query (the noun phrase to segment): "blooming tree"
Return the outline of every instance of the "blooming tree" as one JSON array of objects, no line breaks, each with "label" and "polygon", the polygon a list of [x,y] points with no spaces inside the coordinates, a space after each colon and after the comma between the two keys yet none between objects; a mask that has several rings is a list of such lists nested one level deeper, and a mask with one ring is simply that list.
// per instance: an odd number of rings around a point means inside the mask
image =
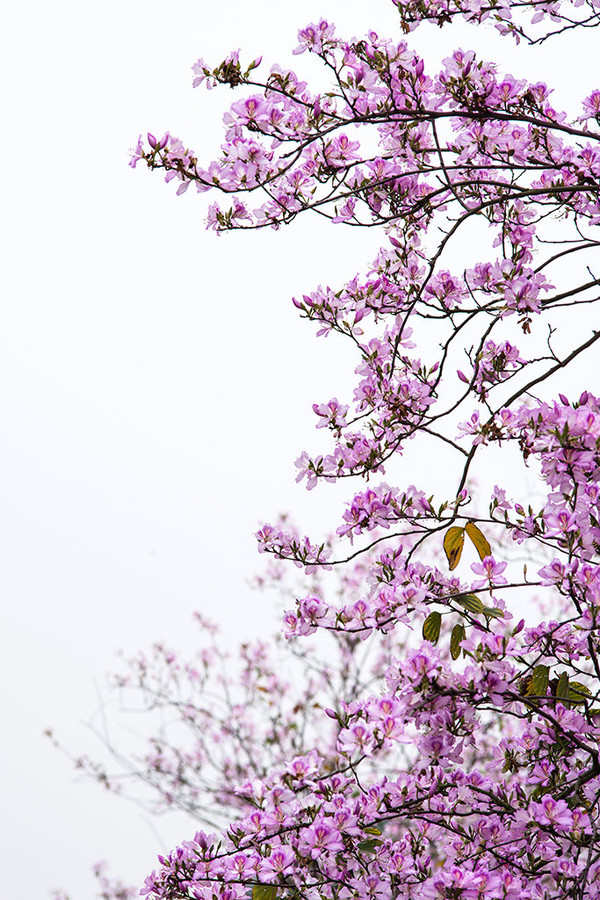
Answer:
[{"label": "blooming tree", "polygon": [[[264,524],[257,535],[259,551],[303,569],[311,581],[285,614],[285,635],[293,649],[328,632],[343,654],[290,709],[275,674],[265,696],[282,700],[266,712],[271,745],[258,725],[249,737],[258,763],[236,767],[237,720],[231,717],[215,762],[218,779],[185,802],[213,808],[214,833],[199,832],[162,858],[141,892],[154,900],[226,900],[291,898],[425,898],[600,898],[600,400],[588,389],[571,398],[556,392],[568,369],[600,339],[594,317],[600,281],[593,267],[600,216],[600,90],[589,91],[572,115],[553,107],[547,85],[513,77],[471,51],[456,51],[432,74],[407,41],[393,42],[370,32],[362,39],[344,39],[324,20],[300,30],[296,53],[310,53],[322,63],[323,85],[312,89],[292,71],[275,65],[261,77],[262,60],[244,61],[235,52],[218,65],[196,62],[194,85],[239,87],[241,95],[225,116],[225,140],[220,158],[202,167],[195,152],[170,134],[140,140],[131,164],[143,161],[183,192],[191,188],[225,196],[208,207],[208,226],[216,230],[277,228],[308,212],[350,227],[380,227],[383,245],[369,270],[340,287],[320,287],[293,302],[322,337],[334,333],[351,342],[357,357],[352,395],[314,404],[318,427],[328,431],[330,444],[319,453],[303,452],[295,464],[307,487],[348,478],[363,481],[346,506],[333,539],[302,535],[284,523]],[[600,1],[394,0],[404,33],[430,19],[443,27],[456,18],[492,26],[522,48],[600,23]],[[380,481],[412,442],[444,450],[445,494],[433,497],[426,487]],[[497,445],[526,467],[535,483],[527,496],[514,496],[506,482],[484,484]],[[368,679],[339,679],[349,649],[375,644],[383,648]],[[353,582],[331,596],[323,573],[350,565]],[[160,790],[171,791],[172,759],[157,769]],[[188,718],[203,729],[204,712],[191,706]],[[329,707],[309,697],[329,689]],[[217,815],[219,806],[231,816],[224,825]],[[528,624],[515,611],[527,604]]]}]

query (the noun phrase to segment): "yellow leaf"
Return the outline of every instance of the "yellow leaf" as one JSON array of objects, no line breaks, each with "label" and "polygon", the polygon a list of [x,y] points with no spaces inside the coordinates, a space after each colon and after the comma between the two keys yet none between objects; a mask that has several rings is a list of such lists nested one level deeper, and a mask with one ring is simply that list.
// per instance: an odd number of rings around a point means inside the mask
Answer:
[{"label": "yellow leaf", "polygon": [[444,538],[443,545],[448,561],[450,570],[455,568],[460,560],[464,544],[464,529],[458,526],[453,526],[448,529]]},{"label": "yellow leaf", "polygon": [[469,522],[466,526],[465,530],[475,547],[482,561],[484,557],[492,555],[491,546],[480,529],[473,522]]},{"label": "yellow leaf", "polygon": [[547,691],[549,680],[549,670],[548,666],[542,665],[538,665],[533,670],[527,691],[527,696],[541,697],[545,696]]},{"label": "yellow leaf", "polygon": [[266,884],[256,884],[252,890],[252,900],[276,900],[277,890],[277,886]]},{"label": "yellow leaf", "polygon": [[456,624],[452,630],[450,644],[450,651],[452,659],[455,660],[459,657],[461,643],[465,636],[465,627],[461,624]]}]

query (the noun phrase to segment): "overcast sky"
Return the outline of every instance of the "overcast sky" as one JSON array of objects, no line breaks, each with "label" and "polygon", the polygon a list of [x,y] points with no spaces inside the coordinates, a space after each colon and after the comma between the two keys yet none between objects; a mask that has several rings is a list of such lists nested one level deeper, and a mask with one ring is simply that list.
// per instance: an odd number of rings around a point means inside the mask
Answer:
[{"label": "overcast sky", "polygon": [[[377,234],[302,221],[281,232],[216,237],[204,231],[205,199],[191,193],[181,198],[156,175],[128,168],[128,151],[140,132],[169,130],[193,145],[207,161],[220,142],[220,121],[229,93],[192,91],[190,66],[199,55],[218,62],[230,48],[244,47],[249,57],[263,53],[267,62],[290,61],[297,28],[324,14],[352,36],[373,27],[381,33],[399,34],[390,1],[306,0],[300,5],[263,0],[204,0],[75,2],[31,0],[5,9],[1,66],[6,90],[2,152],[5,263],[0,326],[0,529],[2,761],[6,796],[0,831],[3,862],[0,895],[10,900],[32,900],[61,885],[79,900],[93,897],[90,864],[105,857],[126,881],[141,883],[158,850],[185,836],[180,822],[165,819],[154,826],[140,810],[74,779],[71,767],[40,735],[49,724],[74,752],[95,747],[85,725],[97,705],[96,688],[120,647],[131,653],[160,637],[177,647],[191,647],[190,614],[196,608],[223,622],[232,640],[271,629],[274,613],[244,582],[258,568],[253,531],[281,510],[293,508],[302,524],[321,533],[334,523],[343,493],[331,488],[309,495],[293,483],[293,460],[304,447],[319,448],[323,433],[312,434],[311,402],[349,393],[348,355],[332,342],[316,344],[311,329],[299,321],[288,298],[321,282],[337,284],[371,260],[378,242]],[[565,104],[585,95],[581,61],[595,34],[521,55],[483,30],[426,31],[411,40],[434,65],[457,44],[506,61],[508,72],[551,81],[558,74]],[[430,461],[408,479],[420,485]],[[293,65],[308,67],[311,60],[294,58]]]}]

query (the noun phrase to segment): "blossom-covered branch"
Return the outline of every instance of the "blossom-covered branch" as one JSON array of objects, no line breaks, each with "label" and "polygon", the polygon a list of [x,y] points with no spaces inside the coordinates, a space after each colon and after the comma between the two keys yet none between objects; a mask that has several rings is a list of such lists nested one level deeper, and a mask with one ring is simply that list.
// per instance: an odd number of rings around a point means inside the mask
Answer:
[{"label": "blossom-covered branch", "polygon": [[[200,832],[163,857],[143,889],[151,899],[245,900],[251,888],[256,900],[438,898],[551,900],[600,897],[600,400],[590,388],[567,397],[568,374],[578,362],[595,358],[600,279],[594,265],[600,243],[600,89],[585,87],[580,107],[568,113],[553,106],[549,86],[510,75],[472,51],[454,51],[434,73],[409,45],[368,35],[345,40],[323,19],[300,30],[296,53],[309,52],[322,63],[322,83],[311,88],[287,68],[242,62],[236,52],[216,66],[200,60],[194,66],[195,85],[228,85],[242,92],[225,116],[225,139],[219,159],[202,166],[197,153],[169,134],[140,141],[132,159],[162,172],[181,194],[190,188],[224,197],[208,207],[208,226],[218,231],[283,227],[300,215],[315,215],[341,226],[380,228],[383,244],[371,266],[340,287],[320,287],[293,299],[301,317],[350,343],[356,355],[353,384],[346,397],[318,398],[313,407],[319,434],[329,433],[329,446],[297,458],[298,479],[309,487],[350,478],[361,480],[337,522],[308,537],[286,522],[265,523],[257,533],[259,547],[276,566],[291,562],[310,579],[283,617],[290,649],[327,637],[343,649],[289,711],[286,688],[273,676],[281,704],[262,714],[258,698],[247,701],[279,736],[276,748],[251,734],[253,776],[215,760],[215,769],[226,776],[192,800],[203,813],[215,800],[242,799],[212,834]],[[395,2],[406,33],[425,20],[445,25],[457,17],[492,26],[526,46],[600,24],[598,2],[419,2]],[[443,496],[413,483],[391,484],[396,463],[410,446],[435,448],[444,478]],[[531,495],[513,490],[504,475],[485,479],[499,446],[531,474]],[[357,647],[379,644],[385,651],[371,677],[343,680]],[[204,733],[219,714],[195,705],[189,720]],[[225,753],[243,753],[230,707]],[[331,570],[352,573],[345,590],[327,591]],[[172,772],[159,770],[155,790],[172,782]],[[311,706],[310,696],[322,688],[332,699]]]}]

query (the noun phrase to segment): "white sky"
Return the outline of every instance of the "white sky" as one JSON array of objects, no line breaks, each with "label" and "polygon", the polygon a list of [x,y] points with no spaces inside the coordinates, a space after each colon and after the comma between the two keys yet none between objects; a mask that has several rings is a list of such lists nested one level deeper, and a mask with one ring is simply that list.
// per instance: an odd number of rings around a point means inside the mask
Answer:
[{"label": "white sky", "polygon": [[[390,0],[369,3],[307,0],[302,4],[239,0],[105,3],[30,0],[5,9],[1,61],[6,96],[2,147],[5,267],[0,324],[0,566],[2,649],[0,695],[4,732],[0,747],[5,797],[0,836],[3,869],[0,895],[8,900],[29,900],[62,885],[78,900],[93,896],[90,863],[105,857],[125,880],[139,883],[154,864],[154,853],[187,834],[175,820],[158,822],[159,835],[140,810],[73,778],[71,767],[40,735],[48,724],[75,751],[95,747],[84,725],[96,707],[96,688],[120,647],[132,653],[159,637],[178,647],[193,646],[189,615],[196,607],[224,623],[232,639],[268,630],[274,618],[268,604],[246,588],[245,580],[258,566],[253,535],[258,523],[290,507],[317,534],[334,524],[344,492],[329,488],[309,495],[293,483],[293,460],[304,447],[318,448],[327,437],[313,433],[311,402],[349,393],[349,357],[335,343],[316,343],[311,328],[299,321],[288,298],[321,282],[338,284],[372,259],[378,235],[302,221],[281,232],[216,237],[204,231],[205,197],[179,197],[155,175],[127,168],[128,152],[139,132],[170,130],[198,148],[201,159],[209,159],[220,141],[220,115],[232,94],[191,90],[190,64],[200,55],[217,63],[231,47],[305,68],[311,60],[291,57],[297,28],[324,14],[351,35],[372,27],[382,33],[399,34]],[[508,72],[552,81],[558,73],[565,103],[588,93],[579,59],[591,58],[595,33],[524,55],[483,30],[427,31],[411,39],[433,64],[458,44],[506,60]],[[423,485],[430,460],[406,480]]]}]

